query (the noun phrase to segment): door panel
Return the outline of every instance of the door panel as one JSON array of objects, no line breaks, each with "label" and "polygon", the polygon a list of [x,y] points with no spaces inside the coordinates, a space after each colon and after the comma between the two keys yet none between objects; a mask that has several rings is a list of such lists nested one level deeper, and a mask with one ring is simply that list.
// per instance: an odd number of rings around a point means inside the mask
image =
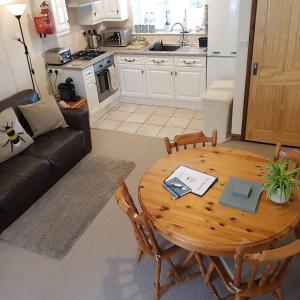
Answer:
[{"label": "door panel", "polygon": [[121,95],[127,96],[144,97],[146,96],[146,88],[145,77],[144,73],[143,66],[118,65],[120,84],[121,91]]},{"label": "door panel", "polygon": [[174,74],[173,67],[165,66],[154,66],[149,65],[146,66],[147,86],[147,96],[152,98],[163,99],[174,99]]},{"label": "door panel", "polygon": [[300,1],[296,0],[289,0],[285,1],[275,0],[258,0],[252,64],[257,63],[258,67],[257,75],[251,73],[249,101],[247,117],[246,132],[246,138],[247,140],[271,143],[279,142],[283,144],[294,146],[300,146],[300,124],[299,120],[300,106]]},{"label": "door panel", "polygon": [[176,100],[191,101],[201,101],[201,95],[205,92],[206,82],[206,69],[202,68],[186,67],[175,67],[175,96]]}]

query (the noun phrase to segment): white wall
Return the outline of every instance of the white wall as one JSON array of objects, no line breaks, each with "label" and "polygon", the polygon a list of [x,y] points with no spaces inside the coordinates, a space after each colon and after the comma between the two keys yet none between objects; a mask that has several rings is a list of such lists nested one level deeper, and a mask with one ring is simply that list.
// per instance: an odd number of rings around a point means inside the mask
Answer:
[{"label": "white wall", "polygon": [[[17,19],[8,12],[5,7],[0,7],[0,51],[1,57],[0,62],[1,66],[0,73],[1,86],[0,93],[0,99],[4,98],[24,89],[32,88],[30,76],[25,55],[24,54],[24,48],[22,44],[12,39],[12,36],[20,36],[20,32]],[[42,44],[37,35],[35,34],[33,25],[31,21],[31,13],[29,4],[29,0],[22,2],[28,5],[24,14],[21,19],[22,26],[26,42],[31,56],[34,69],[36,73],[36,79],[39,85],[42,95],[48,94],[46,79],[46,75],[44,71],[44,60],[42,55],[43,51]]]},{"label": "white wall", "polygon": [[[1,85],[0,92],[0,101],[5,98],[17,92],[25,89],[32,88],[31,81],[23,46],[18,42],[12,39],[12,36],[20,36],[20,32],[17,19],[10,14],[4,6],[0,6],[0,81]],[[25,39],[31,56],[33,65],[36,75],[36,80],[40,89],[42,97],[48,95],[50,91],[47,81],[47,76],[45,68],[44,55],[45,50],[59,46],[64,47],[70,47],[72,51],[82,50],[86,45],[83,35],[81,33],[82,28],[77,23],[74,9],[68,9],[71,27],[71,33],[58,38],[53,34],[41,39],[35,30],[33,19],[33,11],[30,0],[25,0],[21,3],[26,3],[27,7],[24,14],[21,18],[21,21]],[[31,1],[40,3],[42,1],[36,0]],[[35,8],[35,13],[39,12]],[[14,2],[7,0],[11,3]]]},{"label": "white wall", "polygon": [[236,70],[235,83],[235,92],[233,104],[232,134],[241,134],[243,113],[244,99],[245,82],[247,65],[248,45],[250,26],[251,8],[252,4],[252,0],[240,0],[239,24],[239,28],[238,39],[239,40],[237,52]]}]

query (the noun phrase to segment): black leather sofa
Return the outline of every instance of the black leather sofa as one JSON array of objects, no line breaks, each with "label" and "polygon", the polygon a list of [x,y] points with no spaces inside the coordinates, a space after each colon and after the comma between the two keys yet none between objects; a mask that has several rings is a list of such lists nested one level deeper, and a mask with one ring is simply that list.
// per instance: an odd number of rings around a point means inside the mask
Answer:
[{"label": "black leather sofa", "polygon": [[[89,120],[88,109],[61,109],[69,128],[60,128],[49,132],[34,139],[34,143],[24,151],[18,155],[0,164],[0,233],[12,223],[36,201],[69,170],[91,151],[92,147]],[[40,99],[34,90],[25,90],[1,101],[0,102],[0,112],[9,107],[13,108],[21,124],[28,133],[33,134],[29,125],[17,107],[17,105],[34,103]]]}]

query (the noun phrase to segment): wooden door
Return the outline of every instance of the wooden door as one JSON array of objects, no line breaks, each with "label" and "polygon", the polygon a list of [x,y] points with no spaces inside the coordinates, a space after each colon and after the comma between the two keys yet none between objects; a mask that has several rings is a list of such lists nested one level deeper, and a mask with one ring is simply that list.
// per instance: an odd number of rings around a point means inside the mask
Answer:
[{"label": "wooden door", "polygon": [[201,95],[205,92],[206,82],[206,68],[188,67],[175,67],[175,100],[192,101],[197,101],[200,103],[201,99]]},{"label": "wooden door", "polygon": [[146,84],[144,70],[144,66],[138,65],[118,65],[121,94],[122,96],[145,97],[146,95]]},{"label": "wooden door", "polygon": [[146,67],[147,89],[147,96],[151,98],[164,99],[174,99],[174,75],[173,66],[160,66],[148,65]]},{"label": "wooden door", "polygon": [[286,145],[296,146],[300,146],[300,0],[258,0],[253,52],[252,67],[257,63],[257,71],[253,70],[251,75],[249,100],[246,129],[246,140],[273,143],[279,142]]}]

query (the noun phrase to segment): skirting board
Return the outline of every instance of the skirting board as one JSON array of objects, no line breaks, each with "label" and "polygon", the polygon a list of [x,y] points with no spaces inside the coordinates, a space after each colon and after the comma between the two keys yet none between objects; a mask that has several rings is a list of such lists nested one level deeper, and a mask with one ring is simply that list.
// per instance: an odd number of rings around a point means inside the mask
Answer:
[{"label": "skirting board", "polygon": [[120,102],[129,103],[139,104],[144,105],[150,105],[161,106],[174,107],[191,109],[198,110],[202,110],[202,104],[201,102],[187,101],[163,99],[144,98],[128,97],[121,96],[120,98]]},{"label": "skirting board", "polygon": [[231,134],[231,140],[241,141],[242,139],[241,134]]}]

